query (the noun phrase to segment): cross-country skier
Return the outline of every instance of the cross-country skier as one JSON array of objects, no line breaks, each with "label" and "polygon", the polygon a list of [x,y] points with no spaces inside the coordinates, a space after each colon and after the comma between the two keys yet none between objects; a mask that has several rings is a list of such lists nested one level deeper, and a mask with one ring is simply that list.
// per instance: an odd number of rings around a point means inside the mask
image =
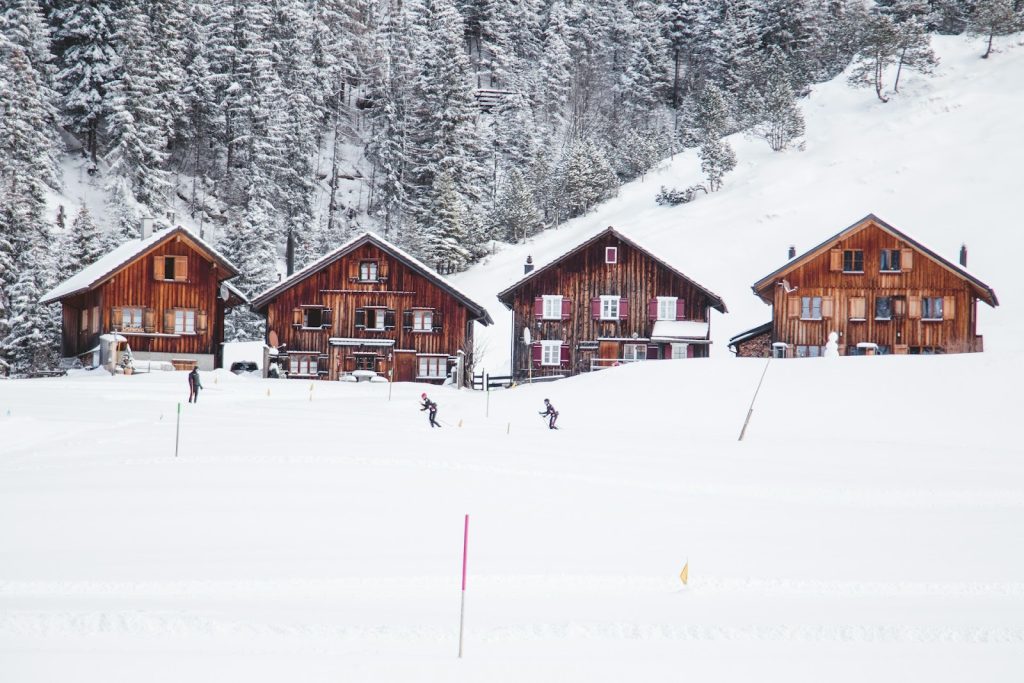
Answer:
[{"label": "cross-country skier", "polygon": [[189,393],[189,403],[198,402],[198,396],[199,390],[203,388],[201,384],[198,369],[197,367],[192,369],[188,375]]},{"label": "cross-country skier", "polygon": [[429,399],[426,393],[421,393],[422,404],[421,411],[429,411],[428,416],[431,427],[442,427],[436,420],[437,408],[437,404]]},{"label": "cross-country skier", "polygon": [[549,429],[557,429],[556,424],[555,424],[559,414],[558,412],[546,397],[544,400],[545,407],[545,411],[539,413],[539,415],[549,417]]}]

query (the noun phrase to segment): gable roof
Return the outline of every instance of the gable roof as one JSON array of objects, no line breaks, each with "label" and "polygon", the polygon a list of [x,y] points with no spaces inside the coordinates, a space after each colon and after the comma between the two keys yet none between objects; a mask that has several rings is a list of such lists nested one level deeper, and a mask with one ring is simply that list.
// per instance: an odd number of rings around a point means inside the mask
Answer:
[{"label": "gable roof", "polygon": [[733,336],[726,346],[733,347],[747,340],[772,331],[774,322],[770,320],[767,322]]},{"label": "gable roof", "polygon": [[811,259],[820,255],[838,241],[873,224],[894,237],[911,245],[917,250],[945,268],[951,271],[971,284],[978,298],[994,307],[999,305],[994,290],[962,267],[944,258],[921,243],[907,235],[873,214],[869,214],[856,222],[804,253],[790,260],[783,266],[756,282],[752,287],[753,291],[766,302],[771,302],[761,292],[767,285],[774,285],[775,281]]},{"label": "gable roof", "polygon": [[493,321],[486,309],[476,303],[433,269],[399,247],[370,231],[366,231],[355,237],[318,260],[302,269],[253,298],[252,303],[253,309],[258,310],[265,308],[277,295],[301,281],[321,271],[358,248],[368,243],[375,245],[412,269],[419,272],[440,288],[458,300],[470,311],[472,319],[489,326]]},{"label": "gable roof", "polygon": [[605,236],[612,235],[649,257],[663,267],[689,282],[710,298],[713,307],[723,313],[728,312],[724,301],[716,294],[699,284],[676,268],[656,256],[649,250],[643,247],[614,228],[609,226],[567,252],[559,256],[543,266],[534,270],[509,287],[499,293],[497,297],[506,307],[511,309],[512,305],[510,301],[506,300],[512,293],[524,284],[558,264],[565,259],[581,251]]},{"label": "gable roof", "polygon": [[189,240],[199,250],[203,252],[225,270],[228,275],[220,280],[236,277],[240,273],[231,262],[206,242],[182,225],[173,228],[156,232],[144,239],[140,238],[128,240],[53,288],[42,297],[40,304],[51,303],[93,289],[118,271],[154,249],[176,237],[182,236]]}]

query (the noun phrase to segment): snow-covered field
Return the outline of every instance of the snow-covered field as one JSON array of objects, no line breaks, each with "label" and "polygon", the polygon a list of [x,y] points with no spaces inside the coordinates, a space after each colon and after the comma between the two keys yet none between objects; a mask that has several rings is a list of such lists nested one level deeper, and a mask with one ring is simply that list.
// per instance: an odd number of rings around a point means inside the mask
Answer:
[{"label": "snow-covered field", "polygon": [[[554,384],[491,393],[476,392],[433,389],[445,427],[432,433],[417,405],[419,385],[363,385],[265,380],[207,372],[200,404],[183,406],[180,457],[174,458],[176,403],[185,396],[183,372],[114,378],[84,371],[63,379],[0,382],[0,681],[656,680],[908,681],[1018,680],[1024,668],[1024,451],[1018,444],[1016,389],[1024,382],[1024,359],[991,353],[970,356],[851,358],[771,362],[744,443],[736,440],[765,361],[727,358],[640,364]],[[463,513],[471,514],[466,658],[456,660]],[[563,429],[551,433],[535,413],[546,395],[560,409]],[[691,582],[685,588],[676,576],[688,558]]]}]

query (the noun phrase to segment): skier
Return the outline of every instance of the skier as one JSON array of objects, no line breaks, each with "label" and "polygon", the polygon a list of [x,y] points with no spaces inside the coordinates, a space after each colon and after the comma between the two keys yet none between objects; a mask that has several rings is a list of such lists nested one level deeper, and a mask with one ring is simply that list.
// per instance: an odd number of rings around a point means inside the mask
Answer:
[{"label": "skier", "polygon": [[558,412],[550,402],[549,399],[545,398],[544,402],[546,409],[545,411],[539,413],[540,416],[549,416],[549,429],[558,429],[555,424],[559,414]]},{"label": "skier", "polygon": [[198,402],[198,396],[199,390],[203,388],[201,384],[198,369],[197,367],[192,369],[188,375],[189,393],[189,403]]},{"label": "skier", "polygon": [[422,404],[421,411],[428,411],[429,422],[432,428],[441,426],[436,420],[437,408],[437,404],[429,399],[426,393],[422,393],[421,397],[423,401]]}]

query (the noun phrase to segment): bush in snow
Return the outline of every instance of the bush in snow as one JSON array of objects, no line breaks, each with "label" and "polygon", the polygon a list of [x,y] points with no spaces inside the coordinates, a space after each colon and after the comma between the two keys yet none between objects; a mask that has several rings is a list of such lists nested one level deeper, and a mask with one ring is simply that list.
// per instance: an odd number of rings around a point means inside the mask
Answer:
[{"label": "bush in snow", "polygon": [[693,201],[696,197],[696,193],[701,191],[707,194],[707,187],[699,185],[693,185],[681,190],[675,188],[669,189],[664,186],[661,187],[656,197],[656,203],[659,205],[668,205],[673,206]]}]

